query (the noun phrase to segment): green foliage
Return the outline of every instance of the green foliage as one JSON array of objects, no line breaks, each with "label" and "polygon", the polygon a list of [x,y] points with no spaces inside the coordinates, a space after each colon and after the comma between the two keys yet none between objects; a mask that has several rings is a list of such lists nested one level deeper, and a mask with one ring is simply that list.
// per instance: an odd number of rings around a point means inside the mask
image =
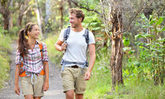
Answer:
[{"label": "green foliage", "polygon": [[97,6],[98,8],[99,0],[78,0],[81,6],[92,9],[98,9]]},{"label": "green foliage", "polygon": [[8,55],[11,49],[10,45],[11,41],[10,37],[8,36],[10,35],[5,35],[3,34],[4,30],[3,31],[2,27],[0,27],[0,40],[1,38],[0,45],[0,88],[4,87],[3,86],[4,81],[8,79],[9,75],[8,76],[9,68],[9,59],[10,61],[9,56],[10,55]]},{"label": "green foliage", "polygon": [[10,44],[11,40],[9,35],[5,35],[4,36],[3,31],[6,31],[4,30],[0,27],[0,39],[1,39],[0,43],[0,47],[1,51],[5,51],[6,52],[10,50]]},{"label": "green foliage", "polygon": [[0,26],[0,34],[6,34],[7,32],[7,30],[4,30],[3,27]]},{"label": "green foliage", "polygon": [[61,57],[62,59],[62,52],[60,52],[56,50],[54,45],[58,39],[58,35],[54,35],[50,34],[46,40],[44,42],[46,43],[48,50],[48,54],[51,61],[52,62],[56,64],[56,65],[60,65]]},{"label": "green foliage", "polygon": [[[162,24],[163,20],[163,16],[159,18],[155,16],[151,19],[152,24],[146,19],[144,15],[141,15],[141,20],[136,24],[142,27],[138,29],[140,33],[135,36],[135,45],[137,46],[136,50],[134,47],[130,46],[131,42],[130,42],[129,38],[123,37],[124,49],[123,47],[124,54],[125,52],[124,61],[123,71],[124,83],[125,87],[121,86],[116,86],[116,90],[112,92],[111,91],[111,86],[110,82],[111,82],[108,76],[110,76],[109,68],[107,68],[109,62],[108,62],[110,58],[111,57],[106,55],[110,55],[105,48],[101,48],[101,49],[97,51],[97,58],[95,66],[93,72],[94,75],[88,83],[87,92],[86,90],[85,97],[87,99],[120,99],[164,99],[165,97],[164,90],[165,92],[165,85],[155,86],[154,87],[155,82],[153,79],[154,75],[155,76],[161,77],[165,75],[161,75],[164,69],[161,67],[164,67],[164,58],[165,48],[164,44],[165,40],[164,35],[162,34],[164,31],[164,27]],[[103,63],[107,65],[99,65],[99,63]],[[148,27],[151,31],[146,32],[148,29]],[[152,20],[156,20],[153,23]],[[159,71],[156,73],[154,72]],[[137,54],[134,53],[136,52]]]},{"label": "green foliage", "polygon": [[[1,13],[0,14],[0,23],[4,22],[3,21],[3,19],[2,21],[3,17]],[[1,27],[1,26],[0,25],[0,27]]]},{"label": "green foliage", "polygon": [[16,35],[17,33],[17,36],[20,29],[18,26],[14,26],[13,28],[9,30],[10,34],[12,35]]},{"label": "green foliage", "polygon": [[92,31],[96,32],[97,31],[101,31],[102,23],[100,19],[99,20],[99,15],[93,12],[89,13],[89,11],[85,10],[82,11],[85,13],[85,18],[82,24],[84,24],[82,25]]},{"label": "green foliage", "polygon": [[[137,51],[138,55],[136,56],[130,55],[130,56],[127,62],[127,67],[124,71],[124,76],[127,77],[136,77],[141,81],[154,79],[155,82],[153,83],[160,83],[160,80],[164,77],[164,73],[163,73],[165,70],[164,65],[165,67],[164,58],[165,48],[164,44],[165,40],[164,35],[164,25],[161,23],[163,22],[165,18],[163,17],[158,17],[155,15],[151,16],[150,21],[145,18],[143,14],[141,15],[141,19],[138,24],[137,22],[136,25],[141,27],[139,31],[140,33],[135,36],[135,43],[137,47]],[[124,40],[124,44],[127,45],[127,44]],[[155,77],[159,79],[155,80]]]}]

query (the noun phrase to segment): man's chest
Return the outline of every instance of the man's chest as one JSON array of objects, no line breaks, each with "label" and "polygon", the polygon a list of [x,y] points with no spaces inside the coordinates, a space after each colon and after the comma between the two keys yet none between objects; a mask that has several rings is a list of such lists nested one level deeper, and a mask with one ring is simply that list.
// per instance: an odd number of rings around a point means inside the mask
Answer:
[{"label": "man's chest", "polygon": [[70,34],[68,40],[67,39],[68,46],[73,46],[82,47],[86,47],[87,45],[85,39],[85,38],[82,33],[80,34]]}]

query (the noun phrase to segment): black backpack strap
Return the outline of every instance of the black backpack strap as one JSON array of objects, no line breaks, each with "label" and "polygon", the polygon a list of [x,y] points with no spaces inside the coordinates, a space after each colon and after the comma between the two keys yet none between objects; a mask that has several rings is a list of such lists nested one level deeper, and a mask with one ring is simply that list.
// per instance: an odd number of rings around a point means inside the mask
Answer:
[{"label": "black backpack strap", "polygon": [[87,45],[89,44],[89,30],[87,29],[85,29],[85,32],[83,36],[84,36],[86,41]]},{"label": "black backpack strap", "polygon": [[[87,48],[86,53],[87,54],[88,47],[89,43],[89,30],[87,29],[85,29],[85,32],[83,36],[84,36],[87,44]],[[87,58],[84,66],[88,67],[88,60]]]},{"label": "black backpack strap", "polygon": [[64,32],[64,42],[66,42],[69,36],[70,32],[70,26],[68,26],[66,30]]}]

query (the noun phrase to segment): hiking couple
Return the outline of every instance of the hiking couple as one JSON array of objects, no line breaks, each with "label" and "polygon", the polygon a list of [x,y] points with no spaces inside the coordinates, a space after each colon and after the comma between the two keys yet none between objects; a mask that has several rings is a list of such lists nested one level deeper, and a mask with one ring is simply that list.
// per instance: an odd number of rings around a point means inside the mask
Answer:
[{"label": "hiking couple", "polygon": [[[95,42],[94,35],[87,29],[83,28],[82,23],[85,17],[82,10],[74,8],[73,8],[69,10],[69,17],[71,26],[61,31],[61,33],[58,40],[55,44],[55,48],[59,51],[65,51],[61,63],[62,67],[61,71],[61,75],[62,79],[64,92],[66,95],[66,99],[74,99],[74,97],[77,99],[83,99],[83,95],[86,88],[86,81],[90,79],[92,69],[94,65],[95,59]],[[47,48],[45,44],[37,41],[39,33],[39,30],[38,25],[32,23],[28,23],[24,29],[20,31],[18,43],[18,49],[16,59],[15,85],[15,90],[16,94],[20,95],[20,91],[18,81],[19,77],[21,77],[21,86],[25,99],[40,99],[43,95],[43,91],[47,91],[49,87],[49,76],[48,55]],[[87,58],[87,50],[89,50],[89,63],[88,65]]]}]

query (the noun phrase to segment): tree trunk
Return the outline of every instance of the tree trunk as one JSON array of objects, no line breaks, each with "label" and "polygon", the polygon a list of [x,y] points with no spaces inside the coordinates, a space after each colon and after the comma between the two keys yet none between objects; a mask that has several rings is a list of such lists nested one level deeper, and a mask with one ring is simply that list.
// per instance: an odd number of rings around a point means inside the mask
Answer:
[{"label": "tree trunk", "polygon": [[10,17],[10,13],[7,9],[6,11],[3,15],[4,20],[3,21],[4,25],[4,29],[7,30],[9,30],[9,23]]},{"label": "tree trunk", "polygon": [[7,0],[9,1],[4,1],[0,2],[0,13],[2,14],[3,18],[4,28],[5,30],[9,30],[9,24],[10,20],[9,22],[10,18],[10,12],[9,7],[12,0]]},{"label": "tree trunk", "polygon": [[[118,83],[119,86],[119,84],[123,84],[122,69],[122,60],[123,54],[122,47],[123,49],[122,34],[123,28],[122,23],[123,25],[122,20],[122,13],[121,8],[120,10],[117,6],[116,8],[112,8],[111,14],[112,16],[112,32],[111,41],[112,45],[111,54],[111,58],[110,62],[111,60],[110,66],[111,64],[112,80],[112,88],[115,89],[115,87]],[[117,4],[119,3],[114,3]]]},{"label": "tree trunk", "polygon": [[63,27],[63,0],[61,0],[60,12],[61,16],[61,30]]},{"label": "tree trunk", "polygon": [[49,32],[50,28],[50,24],[49,20],[51,13],[50,5],[51,7],[51,1],[50,0],[46,0],[45,7],[46,12],[45,23],[45,34],[47,34]]},{"label": "tree trunk", "polygon": [[[13,27],[13,16],[14,10],[10,10],[10,16],[9,25],[9,29],[12,29]],[[14,7],[13,2],[13,0],[11,0],[10,5],[11,9],[12,8]]]},{"label": "tree trunk", "polygon": [[9,26],[11,30],[13,27],[13,21],[12,12],[10,15]]},{"label": "tree trunk", "polygon": [[38,0],[35,0],[37,5],[36,13],[37,15],[37,20],[40,30],[41,38],[43,38],[42,25],[41,21],[42,22],[41,20],[39,8]]},{"label": "tree trunk", "polygon": [[21,26],[22,24],[22,18],[24,17],[19,15],[18,20],[18,25]]},{"label": "tree trunk", "polygon": [[22,24],[23,15],[25,8],[24,10],[24,5],[25,4],[21,3],[19,11],[18,22],[19,23],[17,23],[20,28]]},{"label": "tree trunk", "polygon": [[22,21],[25,14],[29,11],[30,7],[29,2],[31,1],[27,0],[25,0],[20,2],[19,1],[19,6],[20,6],[19,10],[18,23],[17,23],[20,28],[22,25]]}]

